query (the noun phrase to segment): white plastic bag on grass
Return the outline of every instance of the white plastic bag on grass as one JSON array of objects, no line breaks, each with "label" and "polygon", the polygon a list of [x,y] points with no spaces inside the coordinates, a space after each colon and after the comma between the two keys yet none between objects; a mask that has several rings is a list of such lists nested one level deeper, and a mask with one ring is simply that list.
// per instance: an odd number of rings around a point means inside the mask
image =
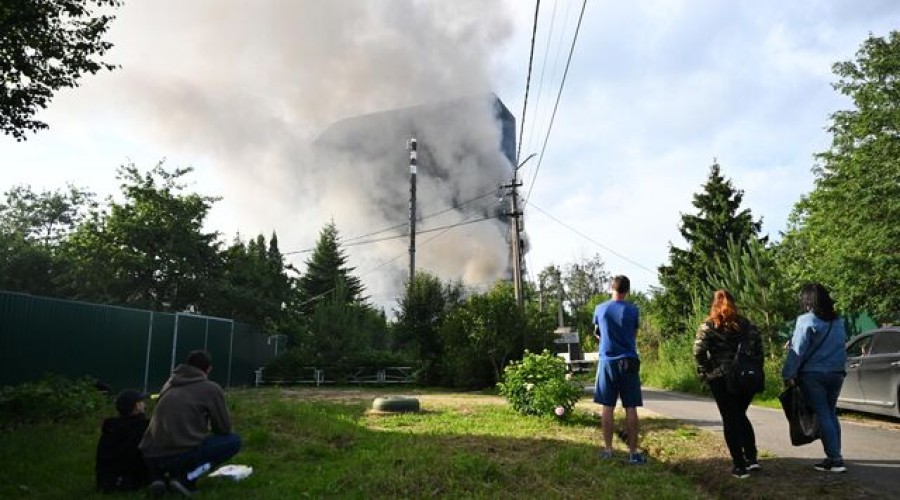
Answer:
[{"label": "white plastic bag on grass", "polygon": [[209,477],[222,477],[231,479],[235,481],[239,481],[251,475],[253,471],[252,467],[244,465],[231,464],[229,465],[225,465],[220,467],[209,475]]}]

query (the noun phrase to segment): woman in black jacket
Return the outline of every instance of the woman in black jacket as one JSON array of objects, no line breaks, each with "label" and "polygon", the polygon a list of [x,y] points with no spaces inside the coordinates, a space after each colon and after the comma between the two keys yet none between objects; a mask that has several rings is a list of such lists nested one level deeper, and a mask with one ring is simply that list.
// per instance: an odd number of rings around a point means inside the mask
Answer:
[{"label": "woman in black jacket", "polygon": [[707,383],[718,407],[723,423],[724,435],[733,463],[732,475],[742,479],[750,476],[748,472],[760,470],[753,426],[746,415],[754,393],[730,387],[726,380],[736,355],[738,348],[762,367],[763,351],[759,331],[745,318],[739,316],[733,297],[724,288],[715,291],[709,315],[698,330],[693,349],[699,377]]}]

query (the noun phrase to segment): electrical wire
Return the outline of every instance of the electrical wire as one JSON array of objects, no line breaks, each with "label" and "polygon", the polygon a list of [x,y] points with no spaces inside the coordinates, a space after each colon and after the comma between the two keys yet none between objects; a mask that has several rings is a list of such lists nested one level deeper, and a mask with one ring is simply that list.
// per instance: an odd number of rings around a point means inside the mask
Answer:
[{"label": "electrical wire", "polygon": [[[536,110],[540,110],[540,104],[543,91],[543,86],[549,51],[555,25],[555,19],[559,0],[555,0],[551,14],[550,27],[547,36],[547,41],[545,48],[542,64],[539,82],[536,94],[536,101],[534,106]],[[538,129],[538,116],[536,111],[532,119],[527,144],[532,144],[535,131]],[[524,139],[520,138],[520,142]]]},{"label": "electrical wire", "polygon": [[[486,220],[494,219],[494,217],[485,217],[483,218],[466,221],[447,226],[439,227],[421,231],[417,231],[417,234],[425,233],[443,230],[443,232],[420,243],[420,247],[425,245],[442,235],[451,229],[456,227]],[[365,276],[382,268],[406,255],[404,252],[378,265],[373,268],[359,274],[359,277]],[[298,307],[302,306],[319,299],[334,291],[336,287],[331,288],[299,304]],[[392,237],[394,238],[405,237],[406,235]],[[388,240],[393,238],[384,238]],[[311,249],[304,251],[313,251]]]},{"label": "electrical wire", "polygon": [[552,130],[562,93],[570,66],[575,47],[582,23],[583,17],[585,11],[587,0],[584,0],[581,9],[567,60],[566,66],[563,75],[551,117],[550,123],[545,137],[537,165],[530,184],[527,196],[525,198],[525,203],[527,204],[533,190],[535,181],[544,157],[550,134]]},{"label": "electrical wire", "polygon": [[[416,219],[420,222],[459,208],[467,204],[496,193],[496,188],[475,197],[442,210]],[[348,242],[352,242],[364,238],[407,226],[408,222],[404,222],[392,226],[368,233],[343,240],[345,246],[353,246]],[[282,255],[289,255],[309,252],[309,249],[282,252]]]},{"label": "electrical wire", "polygon": [[529,203],[530,206],[536,209],[552,220],[572,231],[583,238],[593,243],[603,249],[636,266],[656,276],[656,271],[643,265],[607,246],[590,237],[554,216],[533,203]]},{"label": "electrical wire", "polygon": [[[496,217],[491,216],[477,219],[469,220],[448,225],[416,231],[416,235],[429,233],[437,231],[447,230],[464,225],[483,221],[496,219]],[[395,235],[349,243],[343,243],[342,246],[347,247],[364,245],[408,237],[408,234],[401,234],[399,235]],[[301,250],[281,253],[283,255],[289,255],[312,252],[316,248],[309,248]]]},{"label": "electrical wire", "polygon": [[533,63],[536,35],[538,24],[540,4],[540,0],[536,0],[536,4],[533,25],[533,29],[530,47],[530,51],[526,82],[525,94],[523,101],[523,107],[520,125],[520,130],[518,144],[515,161],[518,166],[521,152],[522,141],[524,137],[524,130],[528,98],[529,94]]}]

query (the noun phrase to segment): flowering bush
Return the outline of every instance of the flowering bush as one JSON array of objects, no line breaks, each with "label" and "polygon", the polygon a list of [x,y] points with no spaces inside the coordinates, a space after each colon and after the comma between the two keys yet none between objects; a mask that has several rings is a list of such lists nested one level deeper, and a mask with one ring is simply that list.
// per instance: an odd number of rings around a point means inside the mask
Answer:
[{"label": "flowering bush", "polygon": [[526,415],[568,415],[583,392],[581,388],[567,381],[564,361],[546,350],[539,354],[526,351],[521,361],[511,363],[504,369],[504,381],[498,384],[500,394],[506,398],[516,412]]}]

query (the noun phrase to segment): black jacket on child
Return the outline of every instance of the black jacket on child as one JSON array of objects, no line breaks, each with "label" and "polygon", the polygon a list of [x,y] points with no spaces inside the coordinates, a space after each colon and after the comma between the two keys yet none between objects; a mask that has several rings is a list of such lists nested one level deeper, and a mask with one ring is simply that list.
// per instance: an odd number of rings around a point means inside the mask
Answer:
[{"label": "black jacket on child", "polygon": [[148,484],[147,473],[143,458],[138,446],[149,423],[147,417],[143,414],[106,418],[103,423],[101,435],[97,447],[95,472],[98,490],[106,492],[137,490]]}]

